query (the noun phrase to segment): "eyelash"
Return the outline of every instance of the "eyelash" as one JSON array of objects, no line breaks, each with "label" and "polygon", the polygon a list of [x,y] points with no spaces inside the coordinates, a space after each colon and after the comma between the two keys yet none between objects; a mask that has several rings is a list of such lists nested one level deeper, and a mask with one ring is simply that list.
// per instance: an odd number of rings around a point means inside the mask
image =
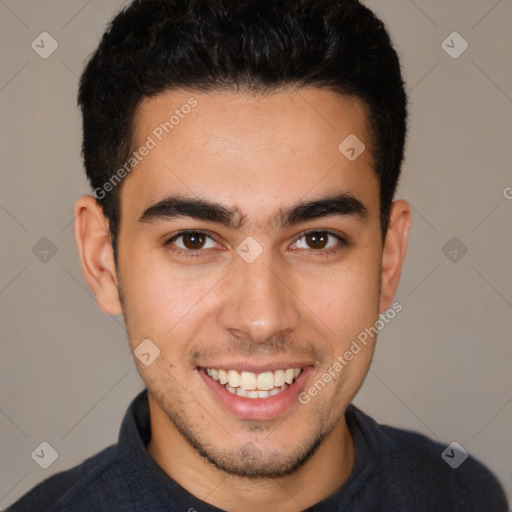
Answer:
[{"label": "eyelash", "polygon": [[[203,235],[215,241],[212,235],[208,231],[190,230],[185,230],[178,233],[164,243],[171,251],[179,255],[189,258],[195,258],[199,257],[201,252],[204,252],[204,249],[194,251],[192,250],[184,250],[176,247],[172,243],[182,236],[189,234],[194,234]],[[337,239],[341,246],[319,250],[311,249],[309,250],[317,256],[323,256],[338,252],[343,247],[347,247],[349,244],[346,239],[338,234],[326,229],[321,230],[317,229],[310,229],[301,233],[296,239],[294,243],[309,234],[316,233],[327,234]]]}]

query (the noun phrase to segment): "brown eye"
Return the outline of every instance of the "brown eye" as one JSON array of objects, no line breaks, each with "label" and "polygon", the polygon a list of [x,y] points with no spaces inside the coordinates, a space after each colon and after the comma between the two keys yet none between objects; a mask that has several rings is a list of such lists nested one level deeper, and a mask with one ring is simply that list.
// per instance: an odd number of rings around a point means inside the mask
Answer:
[{"label": "brown eye", "polygon": [[304,233],[296,241],[293,245],[293,249],[307,249],[312,253],[318,253],[318,255],[324,254],[327,252],[335,252],[343,247],[348,245],[344,238],[336,234],[326,230],[320,230],[316,231],[312,230]]},{"label": "brown eye", "polygon": [[206,241],[206,236],[201,233],[190,232],[192,233],[187,233],[182,235],[183,239],[183,244],[187,249],[192,250],[197,250],[203,248]]},{"label": "brown eye", "polygon": [[216,244],[212,237],[206,233],[198,231],[183,231],[166,242],[166,245],[174,246],[183,251],[191,251],[189,252],[199,251],[203,252],[203,250],[208,249],[215,248]]},{"label": "brown eye", "polygon": [[328,243],[329,239],[329,234],[324,232],[312,232],[305,235],[305,240],[308,246],[313,249],[324,249]]}]

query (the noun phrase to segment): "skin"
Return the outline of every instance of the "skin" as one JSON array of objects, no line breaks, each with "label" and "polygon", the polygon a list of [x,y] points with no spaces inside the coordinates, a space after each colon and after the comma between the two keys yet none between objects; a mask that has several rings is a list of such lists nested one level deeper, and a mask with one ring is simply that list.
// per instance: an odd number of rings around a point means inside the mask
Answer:
[{"label": "skin", "polygon": [[[357,335],[377,322],[379,313],[389,308],[396,291],[407,246],[411,209],[402,199],[393,203],[388,231],[383,244],[379,215],[379,183],[373,167],[365,107],[359,100],[323,89],[303,89],[299,91],[286,90],[258,96],[249,93],[173,91],[142,101],[136,118],[134,147],[139,148],[154,129],[192,96],[199,104],[142,160],[122,184],[121,203],[122,217],[118,241],[119,266],[115,267],[107,221],[93,196],[82,196],[76,203],[75,233],[84,274],[102,310],[110,314],[124,314],[131,349],[149,338],[160,350],[160,356],[149,367],[134,359],[149,393],[152,438],[147,451],[169,476],[198,498],[226,510],[260,511],[267,504],[276,512],[302,510],[332,494],[350,476],[355,450],[343,415],[366,376],[374,350],[375,338],[305,406],[296,400],[285,413],[269,419],[243,419],[226,411],[208,389],[197,367],[230,368],[241,362],[258,365],[299,360],[308,364],[309,372],[303,389],[308,389],[348,348]],[[232,228],[216,222],[181,217],[140,222],[140,217],[146,209],[173,194],[212,201],[238,211]],[[298,203],[342,193],[355,197],[366,207],[367,215],[331,215],[283,227],[276,221],[278,212]],[[212,238],[191,258],[170,248],[190,252],[190,238],[164,243],[185,229],[206,230]],[[349,134],[357,134],[367,149],[352,163],[337,148]],[[248,264],[235,250],[250,235],[263,249],[256,261]],[[346,238],[348,246],[323,233],[328,249],[324,249],[302,233],[309,229],[330,231]],[[205,458],[190,442],[191,438],[206,454]],[[305,457],[317,440],[317,449]]]}]

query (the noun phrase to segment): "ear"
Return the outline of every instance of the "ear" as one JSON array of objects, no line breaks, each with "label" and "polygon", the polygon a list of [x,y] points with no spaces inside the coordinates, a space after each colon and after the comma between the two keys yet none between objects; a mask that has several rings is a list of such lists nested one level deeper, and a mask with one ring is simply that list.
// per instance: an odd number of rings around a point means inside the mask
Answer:
[{"label": "ear", "polygon": [[98,306],[106,313],[112,315],[122,315],[122,309],[119,297],[117,272],[115,267],[113,251],[107,219],[104,215],[101,207],[93,196],[87,195],[79,198],[75,205],[75,213],[74,234],[79,253],[83,273],[95,296]]},{"label": "ear", "polygon": [[385,311],[390,307],[398,286],[407,247],[411,215],[410,205],[405,200],[397,200],[392,203],[389,222],[384,244],[382,257],[381,276],[380,304],[379,309],[381,313]]}]

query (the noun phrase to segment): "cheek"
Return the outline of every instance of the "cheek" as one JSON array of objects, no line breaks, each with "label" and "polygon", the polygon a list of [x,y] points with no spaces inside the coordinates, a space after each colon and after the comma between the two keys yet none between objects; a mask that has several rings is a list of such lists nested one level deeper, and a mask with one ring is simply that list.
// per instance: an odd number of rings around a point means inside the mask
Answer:
[{"label": "cheek", "polygon": [[378,314],[379,280],[379,268],[376,260],[371,264],[365,264],[362,259],[349,265],[334,266],[312,274],[303,273],[300,279],[301,283],[299,295],[306,306],[334,332],[336,336],[345,340],[349,337],[357,336],[359,332],[376,321]]},{"label": "cheek", "polygon": [[124,300],[123,304],[126,322],[129,328],[130,336],[135,344],[139,338],[152,338],[162,340],[173,338],[173,347],[177,346],[181,338],[177,333],[189,328],[194,323],[194,319],[209,301],[207,296],[223,274],[217,269],[208,269],[194,270],[190,267],[169,266],[162,258],[153,258],[148,254],[138,256],[134,255],[122,268],[121,279]]}]

